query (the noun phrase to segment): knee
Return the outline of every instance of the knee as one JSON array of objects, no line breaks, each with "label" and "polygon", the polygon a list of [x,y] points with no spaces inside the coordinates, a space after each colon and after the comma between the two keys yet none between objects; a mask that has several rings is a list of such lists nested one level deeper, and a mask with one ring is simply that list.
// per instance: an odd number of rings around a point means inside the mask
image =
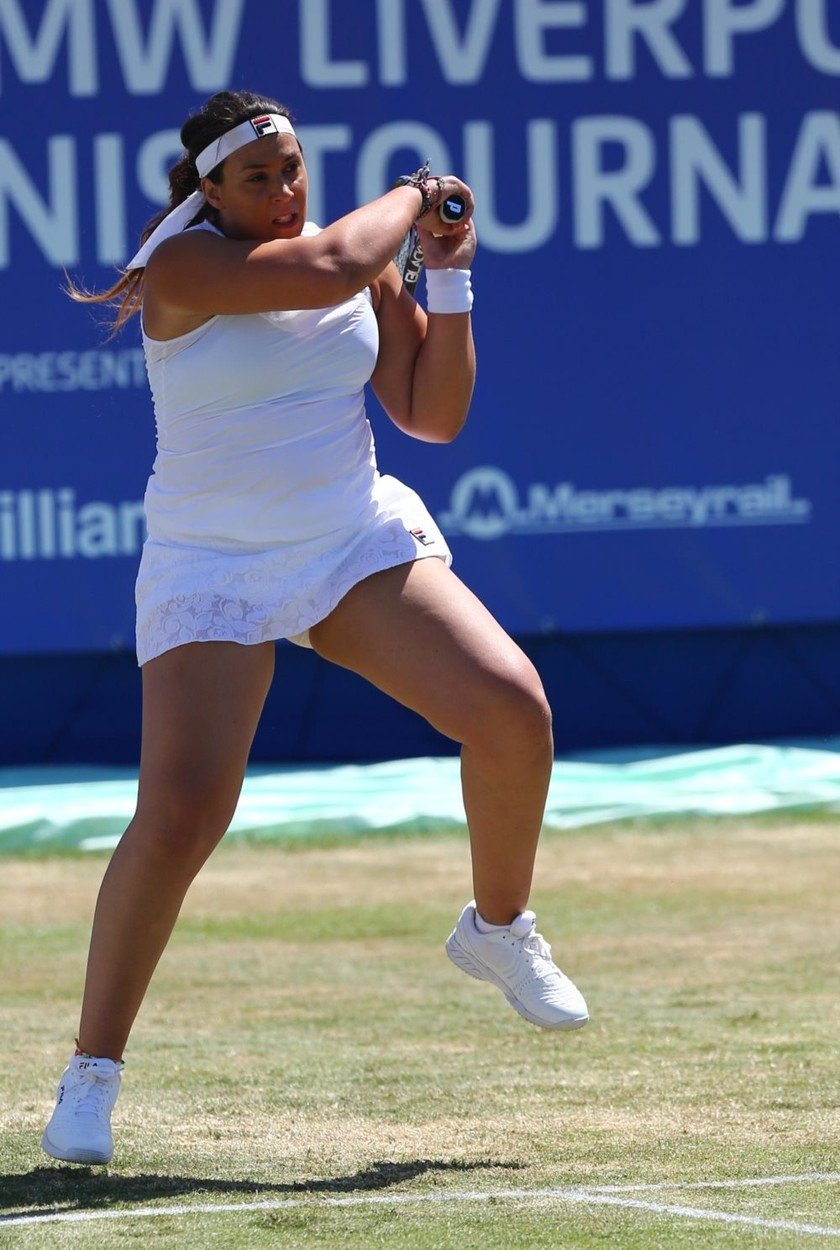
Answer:
[{"label": "knee", "polygon": [[484,691],[478,707],[473,713],[465,745],[479,747],[484,750],[507,755],[514,753],[532,756],[553,753],[552,714],[542,683],[534,667],[523,653],[504,673],[495,675]]},{"label": "knee", "polygon": [[213,788],[212,784],[201,786],[186,784],[143,796],[135,817],[136,838],[142,845],[143,854],[152,856],[173,871],[193,875],[198,871],[225,834],[235,810],[236,799]]}]

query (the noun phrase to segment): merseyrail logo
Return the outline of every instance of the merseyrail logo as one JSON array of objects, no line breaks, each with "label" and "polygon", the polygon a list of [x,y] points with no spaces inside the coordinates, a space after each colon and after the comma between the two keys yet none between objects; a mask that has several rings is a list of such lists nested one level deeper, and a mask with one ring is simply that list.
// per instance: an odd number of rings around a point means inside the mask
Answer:
[{"label": "merseyrail logo", "polygon": [[607,490],[580,489],[568,480],[553,486],[533,482],[522,491],[507,472],[495,466],[478,466],[459,477],[452,490],[449,508],[437,517],[448,534],[463,534],[478,540],[494,540],[510,534],[585,533],[607,531],[803,524],[811,521],[812,501],[793,497],[791,479],[783,474],[767,476],[763,482],[737,485],[670,486],[655,488],[640,486]]}]

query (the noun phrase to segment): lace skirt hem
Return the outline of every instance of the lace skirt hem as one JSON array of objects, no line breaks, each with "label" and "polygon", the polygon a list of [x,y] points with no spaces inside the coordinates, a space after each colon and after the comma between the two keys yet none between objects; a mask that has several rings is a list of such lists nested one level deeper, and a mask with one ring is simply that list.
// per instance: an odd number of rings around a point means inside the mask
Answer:
[{"label": "lace skirt hem", "polygon": [[381,477],[377,484],[377,512],[370,525],[337,542],[334,538],[297,544],[283,544],[269,550],[236,554],[146,540],[136,583],[137,620],[137,657],[139,666],[175,647],[197,641],[232,641],[247,645],[285,638],[307,646],[309,629],[329,614],[351,587],[372,573],[435,555],[451,565],[452,557],[446,541],[419,496],[394,478]]}]

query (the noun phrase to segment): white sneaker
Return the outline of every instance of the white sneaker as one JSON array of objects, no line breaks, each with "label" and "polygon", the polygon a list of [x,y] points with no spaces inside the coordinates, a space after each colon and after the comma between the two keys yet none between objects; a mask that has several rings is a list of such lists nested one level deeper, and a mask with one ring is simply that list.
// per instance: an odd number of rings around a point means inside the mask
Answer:
[{"label": "white sneaker", "polygon": [[111,1113],[119,1092],[122,1064],[107,1058],[96,1058],[75,1055],[62,1075],[58,1086],[56,1107],[42,1137],[41,1148],[51,1157],[68,1162],[91,1164],[106,1164],[112,1157],[114,1148],[110,1122]]},{"label": "white sneaker", "polygon": [[512,1007],[530,1022],[543,1028],[571,1030],[583,1027],[590,1019],[585,1000],[574,984],[552,961],[550,945],[536,932],[536,919],[534,911],[526,911],[517,916],[509,927],[486,933],[479,932],[475,922],[476,907],[474,900],[465,907],[454,930],[446,942],[447,955],[464,972],[477,979],[490,982],[500,988]]}]

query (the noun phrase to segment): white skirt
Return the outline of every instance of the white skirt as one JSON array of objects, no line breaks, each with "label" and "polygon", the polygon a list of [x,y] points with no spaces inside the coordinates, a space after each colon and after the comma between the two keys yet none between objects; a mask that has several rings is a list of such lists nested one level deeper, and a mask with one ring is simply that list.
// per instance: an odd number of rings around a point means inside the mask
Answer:
[{"label": "white skirt", "polygon": [[451,565],[453,559],[445,540],[419,496],[397,479],[380,475],[373,490],[377,511],[365,528],[297,543],[280,543],[266,551],[234,552],[176,545],[150,539],[144,544],[136,585],[137,622],[136,637],[139,666],[172,648],[196,641],[232,641],[247,645],[284,638],[308,647],[308,630],[331,612],[351,587],[372,573],[434,555]]}]

